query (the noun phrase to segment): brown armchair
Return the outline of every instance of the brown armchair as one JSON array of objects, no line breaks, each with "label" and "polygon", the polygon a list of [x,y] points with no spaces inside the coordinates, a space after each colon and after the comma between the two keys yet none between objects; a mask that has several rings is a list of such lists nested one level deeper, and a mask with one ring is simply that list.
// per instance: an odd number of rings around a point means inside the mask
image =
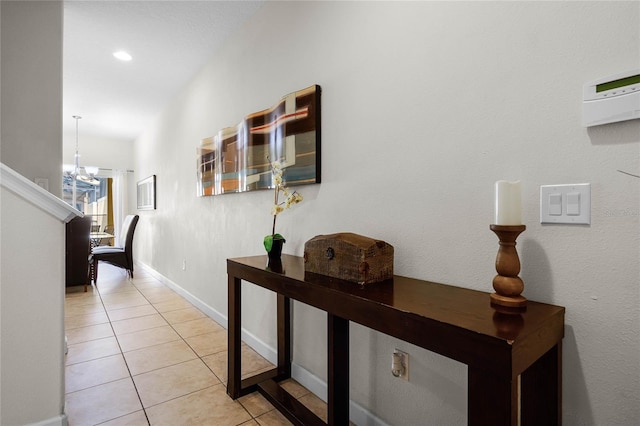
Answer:
[{"label": "brown armchair", "polygon": [[122,228],[119,243],[115,246],[99,246],[93,248],[90,258],[90,262],[92,265],[92,275],[93,281],[97,286],[98,270],[98,261],[104,261],[127,270],[129,276],[133,279],[133,239],[136,226],[139,219],[139,215],[128,215],[125,219]]}]

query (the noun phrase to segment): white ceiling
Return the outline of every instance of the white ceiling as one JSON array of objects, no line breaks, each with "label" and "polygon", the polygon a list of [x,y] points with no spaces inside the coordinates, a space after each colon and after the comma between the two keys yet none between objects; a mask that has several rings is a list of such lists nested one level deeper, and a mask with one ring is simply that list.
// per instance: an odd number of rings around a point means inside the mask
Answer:
[{"label": "white ceiling", "polygon": [[[64,1],[64,49],[63,128],[66,135],[75,133],[74,115],[82,116],[79,126],[82,136],[133,141],[157,116],[166,105],[210,58],[226,39],[260,8],[264,1],[123,1],[106,0],[102,1]],[[121,62],[111,55],[118,50],[125,50],[133,56],[132,62]]]}]

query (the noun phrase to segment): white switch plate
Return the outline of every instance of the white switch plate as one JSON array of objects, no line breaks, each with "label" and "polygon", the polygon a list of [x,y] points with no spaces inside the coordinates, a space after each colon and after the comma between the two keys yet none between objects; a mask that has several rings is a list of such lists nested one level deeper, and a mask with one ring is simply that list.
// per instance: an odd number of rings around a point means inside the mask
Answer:
[{"label": "white switch plate", "polygon": [[[590,183],[582,184],[554,185],[544,185],[540,187],[540,222],[543,224],[590,224]],[[560,199],[560,212],[558,212],[558,199]]]}]

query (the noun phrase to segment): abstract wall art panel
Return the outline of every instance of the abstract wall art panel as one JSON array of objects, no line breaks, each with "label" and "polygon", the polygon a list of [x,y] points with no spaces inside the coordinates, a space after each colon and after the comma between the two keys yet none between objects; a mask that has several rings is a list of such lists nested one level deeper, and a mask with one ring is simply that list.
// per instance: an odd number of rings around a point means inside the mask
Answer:
[{"label": "abstract wall art panel", "polygon": [[317,183],[321,182],[320,163],[320,122],[321,112],[320,103],[321,87],[315,85],[287,95],[271,108],[250,114],[238,126],[223,128],[214,136],[203,139],[197,151],[197,196],[205,196],[274,188],[270,163],[278,160],[283,167],[283,183],[288,186]]}]

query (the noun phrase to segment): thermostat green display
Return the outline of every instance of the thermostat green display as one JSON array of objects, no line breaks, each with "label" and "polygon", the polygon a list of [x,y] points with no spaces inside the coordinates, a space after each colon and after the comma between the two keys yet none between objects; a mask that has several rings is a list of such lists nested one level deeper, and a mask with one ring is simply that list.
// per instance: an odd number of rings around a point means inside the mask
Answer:
[{"label": "thermostat green display", "polygon": [[632,76],[600,84],[596,85],[596,91],[597,93],[614,89],[619,88],[623,88],[640,83],[640,74]]},{"label": "thermostat green display", "polygon": [[640,118],[640,69],[630,71],[595,80],[584,85],[583,90],[583,125],[587,127],[610,123],[636,119]]}]

